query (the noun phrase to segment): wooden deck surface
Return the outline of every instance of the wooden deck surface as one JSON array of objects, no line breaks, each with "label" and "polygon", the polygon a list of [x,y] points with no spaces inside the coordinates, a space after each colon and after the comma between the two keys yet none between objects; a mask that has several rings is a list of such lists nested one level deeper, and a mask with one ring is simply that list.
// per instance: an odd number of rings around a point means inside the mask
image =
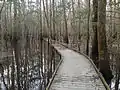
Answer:
[{"label": "wooden deck surface", "polygon": [[84,56],[74,51],[67,48],[63,47],[59,45],[54,45],[56,49],[60,52],[63,58],[63,60],[58,70],[52,83],[50,87],[50,90],[106,90],[106,89],[99,76],[95,70],[93,66],[89,60]]}]

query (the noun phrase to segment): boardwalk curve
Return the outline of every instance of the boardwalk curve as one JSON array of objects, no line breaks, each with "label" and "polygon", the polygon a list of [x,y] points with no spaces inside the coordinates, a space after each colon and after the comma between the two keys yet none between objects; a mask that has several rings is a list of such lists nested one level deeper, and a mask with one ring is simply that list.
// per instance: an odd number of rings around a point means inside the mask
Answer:
[{"label": "boardwalk curve", "polygon": [[49,90],[108,90],[110,89],[106,89],[104,85],[96,71],[94,67],[88,59],[84,56],[74,51],[64,47],[64,46],[57,44],[55,44],[54,47],[60,52],[62,57],[63,57],[63,60],[60,66],[59,67],[58,71],[57,71],[53,80],[50,86],[49,85]]}]

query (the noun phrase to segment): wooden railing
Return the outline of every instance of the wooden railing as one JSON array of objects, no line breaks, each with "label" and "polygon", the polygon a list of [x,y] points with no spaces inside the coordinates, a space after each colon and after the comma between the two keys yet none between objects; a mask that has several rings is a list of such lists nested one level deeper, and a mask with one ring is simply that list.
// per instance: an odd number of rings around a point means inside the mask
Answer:
[{"label": "wooden railing", "polygon": [[82,55],[88,59],[94,68],[96,72],[101,80],[106,89],[106,90],[110,90],[110,88],[106,82],[104,78],[97,68],[93,61],[90,57],[83,53],[79,51],[78,50],[71,47],[69,47],[71,46],[64,43],[56,42],[58,43],[65,47],[74,51]]},{"label": "wooden railing", "polygon": [[[57,43],[65,47],[78,53],[82,55],[88,59],[93,66],[95,70],[102,82],[106,89],[106,90],[110,90],[110,89],[104,78],[97,68],[93,61],[90,57],[85,54],[81,52],[76,49],[75,50],[72,46],[71,48],[71,45],[70,45],[63,43],[57,41],[51,40],[51,42]],[[46,89],[49,90],[49,89],[50,88]],[[62,57],[62,56],[61,55],[61,57]],[[49,87],[50,87],[50,86],[49,85]]]},{"label": "wooden railing", "polygon": [[45,60],[48,60],[46,62],[46,66],[45,66],[47,70],[46,76],[48,77],[43,78],[47,80],[45,88],[47,89],[45,90],[49,90],[49,86],[51,85],[52,81],[53,80],[58,69],[62,61],[62,59],[61,55],[52,44],[52,42],[44,39],[43,42],[43,46],[44,50],[42,51],[44,51],[44,55],[43,55]]}]

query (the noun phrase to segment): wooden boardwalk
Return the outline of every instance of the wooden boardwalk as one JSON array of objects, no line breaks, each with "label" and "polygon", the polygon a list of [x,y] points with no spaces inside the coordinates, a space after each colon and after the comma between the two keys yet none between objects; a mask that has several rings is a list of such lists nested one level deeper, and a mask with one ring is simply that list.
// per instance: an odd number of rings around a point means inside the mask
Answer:
[{"label": "wooden boardwalk", "polygon": [[49,84],[49,90],[109,90],[107,89],[106,89],[99,76],[95,69],[89,60],[84,56],[74,51],[64,47],[60,45],[54,45],[57,50],[61,53],[63,61],[62,62],[51,84],[50,86]]}]

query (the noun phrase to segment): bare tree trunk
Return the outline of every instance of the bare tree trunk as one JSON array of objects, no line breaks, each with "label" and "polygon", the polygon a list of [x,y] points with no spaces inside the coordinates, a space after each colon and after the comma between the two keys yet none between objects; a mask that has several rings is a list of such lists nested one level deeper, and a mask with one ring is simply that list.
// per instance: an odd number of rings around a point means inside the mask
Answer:
[{"label": "bare tree trunk", "polygon": [[56,35],[55,26],[55,0],[52,0],[52,5],[53,15],[52,19],[53,17],[53,39],[55,40],[56,39]]},{"label": "bare tree trunk", "polygon": [[[6,36],[7,38],[8,36],[7,37],[8,33],[9,33],[8,29],[7,25],[8,25],[7,21],[8,17],[8,6],[6,4],[5,9],[5,17],[4,15],[5,21],[5,25],[4,26],[6,32],[8,32],[4,34],[5,46],[5,47],[8,53],[9,47],[8,49],[8,45],[9,41],[8,38],[5,39],[5,34]],[[10,85],[10,77],[9,73],[10,73],[9,67],[10,63],[8,56],[7,57],[7,62],[8,60],[7,69],[7,89],[9,89]]]},{"label": "bare tree trunk", "polygon": [[[40,0],[40,4],[39,2],[40,8],[40,18],[39,16],[40,20],[40,71],[42,78],[43,76],[43,31],[42,20],[43,22],[42,15],[42,1]],[[40,90],[42,90],[42,83],[40,83]],[[42,80],[43,79],[39,80],[42,81]]]},{"label": "bare tree trunk", "polygon": [[88,27],[87,36],[87,45],[86,50],[86,54],[89,55],[89,36],[90,38],[89,30],[90,26],[89,28],[90,20],[90,0],[88,2],[88,7],[89,5],[88,9],[89,7],[88,14],[88,24],[87,22],[88,26],[87,29]]},{"label": "bare tree trunk", "polygon": [[[47,28],[50,29],[49,22],[47,14],[48,16],[47,12],[48,13],[47,11],[49,10],[46,10],[45,1],[43,0],[43,8],[46,21],[47,25]],[[48,33],[49,35],[49,32]]]},{"label": "bare tree trunk", "polygon": [[72,7],[72,15],[71,26],[73,34],[73,44],[75,44],[76,40],[76,34],[75,21],[75,15],[74,2],[75,4],[74,0],[71,0],[72,4],[71,3]]},{"label": "bare tree trunk", "polygon": [[[15,73],[14,75],[15,71],[15,67],[14,58],[13,56],[12,58],[12,64],[11,77],[11,89],[9,90],[15,90]],[[11,32],[13,32],[12,25],[12,2],[10,2],[10,15],[11,27]],[[11,52],[14,57],[14,52],[13,48],[12,47],[12,52]],[[12,40],[11,42],[11,47],[12,45]],[[14,37],[12,36],[11,36],[12,38]]]},{"label": "bare tree trunk", "polygon": [[81,43],[80,45],[81,41],[81,16],[80,11],[81,7],[80,0],[78,0],[78,4],[79,12],[79,26],[78,29],[79,31],[78,40],[79,38],[78,42],[79,40],[78,45],[79,50],[80,52],[80,47]]},{"label": "bare tree trunk", "polygon": [[[14,63],[14,58],[12,58],[11,83],[12,83],[11,88],[10,90],[15,90],[15,74],[14,73],[15,72],[15,66],[14,67],[15,63]],[[13,53],[13,52],[12,52]],[[13,55],[13,54],[12,55]]]},{"label": "bare tree trunk", "polygon": [[99,64],[98,59],[98,38],[97,40],[98,36],[97,33],[97,29],[98,15],[98,0],[93,0],[93,19],[92,20],[93,24],[92,29],[93,27],[94,37],[92,41],[92,48],[91,57],[97,67],[98,67],[98,62]]},{"label": "bare tree trunk", "polygon": [[50,33],[50,37],[53,38],[53,34],[52,21],[52,1],[50,0],[50,13],[49,11],[50,15],[50,31],[51,29]]},{"label": "bare tree trunk", "polygon": [[21,90],[20,83],[20,68],[19,55],[19,46],[17,45],[19,45],[17,40],[12,41],[15,42],[13,44],[15,55],[16,66],[17,74],[17,84],[18,88],[17,86],[18,90]]},{"label": "bare tree trunk", "polygon": [[28,83],[27,85],[28,81],[28,73],[27,75],[28,69],[27,70],[28,64],[28,55],[29,57],[28,52],[28,48],[30,43],[29,42],[29,37],[27,32],[26,39],[25,52],[25,59],[24,63],[25,61],[24,68],[24,75],[25,73],[24,80],[24,90],[28,90],[28,85],[27,87]]},{"label": "bare tree trunk", "polygon": [[112,0],[110,0],[110,12],[111,10],[110,15],[110,29],[109,27],[110,31],[110,36],[112,36],[112,12],[113,14],[112,9]]},{"label": "bare tree trunk", "polygon": [[115,34],[116,30],[116,25],[115,23],[116,21],[115,22],[116,18],[115,20],[116,15],[116,11],[115,13],[116,7],[116,0],[114,0],[114,19],[113,30],[113,34]]},{"label": "bare tree trunk", "polygon": [[[19,38],[16,26],[14,26],[14,30],[13,41],[13,46],[15,54],[16,67],[17,73],[17,84],[18,88],[17,86],[18,90],[21,90],[20,83],[20,68],[19,55],[19,48],[18,44],[19,46],[18,42]],[[14,1],[14,25],[16,25],[17,17],[17,1]]]},{"label": "bare tree trunk", "polygon": [[98,7],[99,5],[98,12],[99,12],[98,15],[98,47],[99,57],[99,61],[100,63],[99,64],[100,70],[103,75],[103,76],[108,84],[112,83],[111,82],[112,77],[113,79],[112,72],[110,69],[109,60],[107,49],[106,36],[106,26],[105,28],[106,20],[106,0],[99,0]]},{"label": "bare tree trunk", "polygon": [[68,31],[67,18],[66,13],[65,2],[66,1],[62,0],[63,7],[64,17],[65,29],[64,42],[68,44],[69,42],[68,35]]}]

